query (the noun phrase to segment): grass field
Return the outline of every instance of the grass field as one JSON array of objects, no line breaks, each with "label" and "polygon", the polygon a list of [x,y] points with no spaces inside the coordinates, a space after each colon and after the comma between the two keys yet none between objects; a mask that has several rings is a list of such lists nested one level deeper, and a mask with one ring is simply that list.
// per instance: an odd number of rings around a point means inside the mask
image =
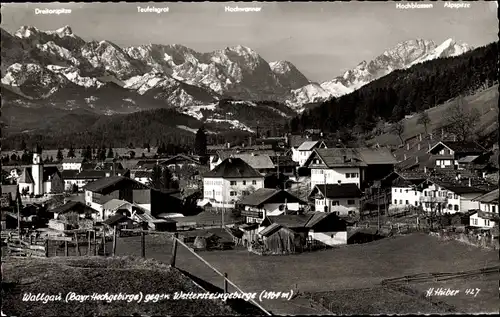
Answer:
[{"label": "grass field", "polygon": [[[163,300],[148,303],[140,302],[113,301],[109,303],[105,301],[95,301],[79,302],[75,301],[65,302],[66,294],[72,292],[79,294],[107,293],[138,294],[173,294],[178,291],[199,293],[203,291],[178,271],[156,261],[125,258],[82,258],[22,259],[6,258],[3,264],[2,289],[2,311],[9,316],[104,316],[120,316],[136,314],[147,315],[239,315],[236,311],[220,301],[204,300]],[[62,300],[47,303],[23,301],[22,296],[27,293],[37,294],[42,293],[53,295],[62,294]]]},{"label": "grass field", "polygon": [[[498,252],[485,250],[461,244],[455,241],[441,241],[436,238],[423,234],[414,234],[385,239],[366,244],[343,247],[330,250],[286,256],[259,256],[243,250],[234,250],[203,252],[198,253],[220,271],[228,274],[230,280],[247,292],[276,291],[289,291],[296,288],[301,292],[324,292],[340,290],[378,287],[383,279],[427,272],[450,272],[470,270],[484,267],[498,261]],[[176,263],[178,267],[215,285],[222,287],[222,280],[219,276],[183,247],[179,247]],[[161,261],[169,261],[171,256],[171,242],[166,238],[146,236],[146,257],[151,257]],[[119,239],[117,246],[117,255],[125,255],[140,256],[140,240],[137,236]],[[278,314],[297,314],[295,302],[282,302],[275,300],[264,300],[263,305]],[[303,314],[324,314],[312,308],[306,312],[305,305],[301,305]]]},{"label": "grass field", "polygon": [[[481,116],[480,121],[477,127],[477,131],[481,131],[487,133],[494,129],[498,119],[498,102],[499,98],[498,91],[498,84],[485,90],[464,98],[466,102],[466,111],[474,108],[478,110]],[[433,131],[439,131],[445,124],[448,117],[447,114],[450,108],[455,104],[454,100],[430,109],[426,111],[431,121],[428,127],[429,132]],[[403,139],[407,139],[418,136],[419,133],[425,133],[425,128],[421,125],[417,124],[418,118],[418,114],[411,118],[403,120],[405,128]],[[401,141],[398,136],[393,133],[388,132],[375,138],[371,143],[377,142],[381,145],[399,145]]]}]

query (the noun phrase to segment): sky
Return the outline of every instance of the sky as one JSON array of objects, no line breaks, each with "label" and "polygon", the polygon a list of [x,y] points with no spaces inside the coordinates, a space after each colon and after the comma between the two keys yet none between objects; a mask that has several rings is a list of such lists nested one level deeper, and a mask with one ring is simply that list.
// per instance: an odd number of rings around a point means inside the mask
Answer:
[{"label": "sky", "polygon": [[[75,34],[86,40],[108,40],[122,46],[132,46],[151,43],[160,44],[182,44],[200,52],[208,52],[230,46],[241,45],[252,48],[267,61],[284,60],[292,62],[308,79],[319,82],[333,79],[365,60],[369,61],[402,41],[413,39],[433,40],[437,45],[449,38],[477,47],[485,45],[498,40],[497,2],[469,2],[471,7],[454,9],[444,7],[444,1],[418,3],[433,3],[432,9],[398,9],[395,2],[281,2],[265,3],[251,2],[149,3],[46,3],[3,4],[1,28],[13,33],[25,24],[43,30],[54,30],[69,24]],[[36,9],[72,9],[70,14],[49,15],[35,14]],[[260,12],[224,12],[226,7],[261,7]],[[138,6],[145,8],[149,6],[158,8],[169,7],[168,12],[158,13],[138,12]]]}]

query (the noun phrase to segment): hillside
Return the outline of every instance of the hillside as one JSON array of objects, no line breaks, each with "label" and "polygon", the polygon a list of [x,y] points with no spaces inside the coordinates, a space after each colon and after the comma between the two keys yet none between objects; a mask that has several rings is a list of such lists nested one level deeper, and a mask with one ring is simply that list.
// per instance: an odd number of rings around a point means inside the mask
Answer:
[{"label": "hillside", "polygon": [[[473,95],[464,98],[464,110],[468,111],[472,109],[477,109],[480,114],[480,121],[476,128],[477,132],[484,136],[498,131],[498,101],[499,103],[498,83],[490,88],[480,91]],[[428,126],[428,131],[435,131],[441,134],[441,128],[445,127],[448,118],[446,114],[449,113],[450,108],[455,104],[456,100],[454,99],[425,111],[431,120]],[[423,125],[417,123],[418,119],[418,115],[414,115],[410,118],[406,118],[401,120],[404,125],[404,132],[402,136],[404,140],[416,137],[421,133],[424,134],[425,130]],[[388,145],[395,146],[399,145],[401,142],[398,136],[391,132],[386,127],[386,132],[369,141],[370,146],[376,143],[382,146]]]},{"label": "hillside", "polygon": [[354,129],[358,132],[367,132],[372,130],[378,123],[387,121],[396,122],[409,115],[434,107],[460,95],[470,95],[481,89],[488,88],[498,83],[498,48],[496,42],[456,57],[442,58],[417,64],[405,70],[397,70],[360,88],[352,93],[327,101],[316,107],[307,111],[291,120],[290,125],[292,132],[298,132],[310,128],[319,128],[326,132],[335,132],[342,129]]}]

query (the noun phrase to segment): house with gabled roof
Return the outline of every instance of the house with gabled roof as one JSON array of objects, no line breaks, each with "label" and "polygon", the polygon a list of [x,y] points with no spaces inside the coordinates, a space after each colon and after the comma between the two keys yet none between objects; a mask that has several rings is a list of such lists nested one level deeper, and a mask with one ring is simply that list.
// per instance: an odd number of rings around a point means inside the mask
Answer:
[{"label": "house with gabled roof", "polygon": [[499,188],[496,189],[475,198],[471,201],[478,203],[479,207],[477,211],[472,215],[470,217],[470,225],[476,227],[490,228],[494,227],[496,222],[500,221],[499,210]]},{"label": "house with gabled roof", "polygon": [[475,142],[446,141],[440,141],[428,150],[428,153],[435,157],[435,166],[441,168],[448,168],[457,169],[459,166],[459,161],[463,163],[468,163],[473,161],[487,151],[484,148]]},{"label": "house with gabled roof", "polygon": [[204,190],[202,202],[210,201],[213,207],[232,206],[244,196],[248,195],[256,190],[264,187],[264,176],[247,163],[242,158],[227,158],[213,169],[203,175],[203,185]]},{"label": "house with gabled roof", "polygon": [[341,184],[318,184],[314,186],[309,195],[309,198],[315,201],[315,210],[321,212],[333,213],[344,216],[349,215],[359,214],[360,206],[360,201],[363,194],[357,185],[352,183],[348,183],[344,184],[340,183]]},{"label": "house with gabled roof", "polygon": [[261,188],[247,196],[244,196],[237,204],[242,208],[241,215],[246,217],[246,223],[253,223],[260,222],[268,215],[274,216],[275,215],[285,214],[290,211],[298,211],[308,203],[287,191],[268,188]]},{"label": "house with gabled roof", "polygon": [[304,165],[311,170],[311,188],[320,184],[336,184],[340,181],[342,183],[351,183],[356,184],[359,188],[364,178],[364,169],[367,165],[355,150],[350,148],[329,148],[327,149],[314,149]]},{"label": "house with gabled roof", "polygon": [[421,206],[422,184],[426,181],[427,177],[424,173],[398,172],[394,172],[381,180],[381,185],[385,188],[390,188],[390,193],[389,201],[390,199],[389,210],[404,209],[411,207],[415,208]]},{"label": "house with gabled roof", "polygon": [[296,150],[292,147],[292,160],[296,162],[302,167],[305,163],[308,158],[311,154],[314,149],[322,149],[327,148],[326,144],[322,141],[318,140],[307,140],[302,143]]}]

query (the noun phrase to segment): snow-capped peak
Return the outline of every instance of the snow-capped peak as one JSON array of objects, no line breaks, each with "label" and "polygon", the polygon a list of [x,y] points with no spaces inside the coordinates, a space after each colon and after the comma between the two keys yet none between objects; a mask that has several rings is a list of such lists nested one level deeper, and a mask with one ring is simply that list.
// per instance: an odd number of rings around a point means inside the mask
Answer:
[{"label": "snow-capped peak", "polygon": [[18,37],[23,38],[27,38],[31,36],[40,32],[36,27],[30,26],[23,26],[14,34]]},{"label": "snow-capped peak", "polygon": [[66,36],[73,35],[73,34],[72,30],[70,26],[67,25],[63,27],[56,30],[55,32],[62,37],[62,36]]}]

